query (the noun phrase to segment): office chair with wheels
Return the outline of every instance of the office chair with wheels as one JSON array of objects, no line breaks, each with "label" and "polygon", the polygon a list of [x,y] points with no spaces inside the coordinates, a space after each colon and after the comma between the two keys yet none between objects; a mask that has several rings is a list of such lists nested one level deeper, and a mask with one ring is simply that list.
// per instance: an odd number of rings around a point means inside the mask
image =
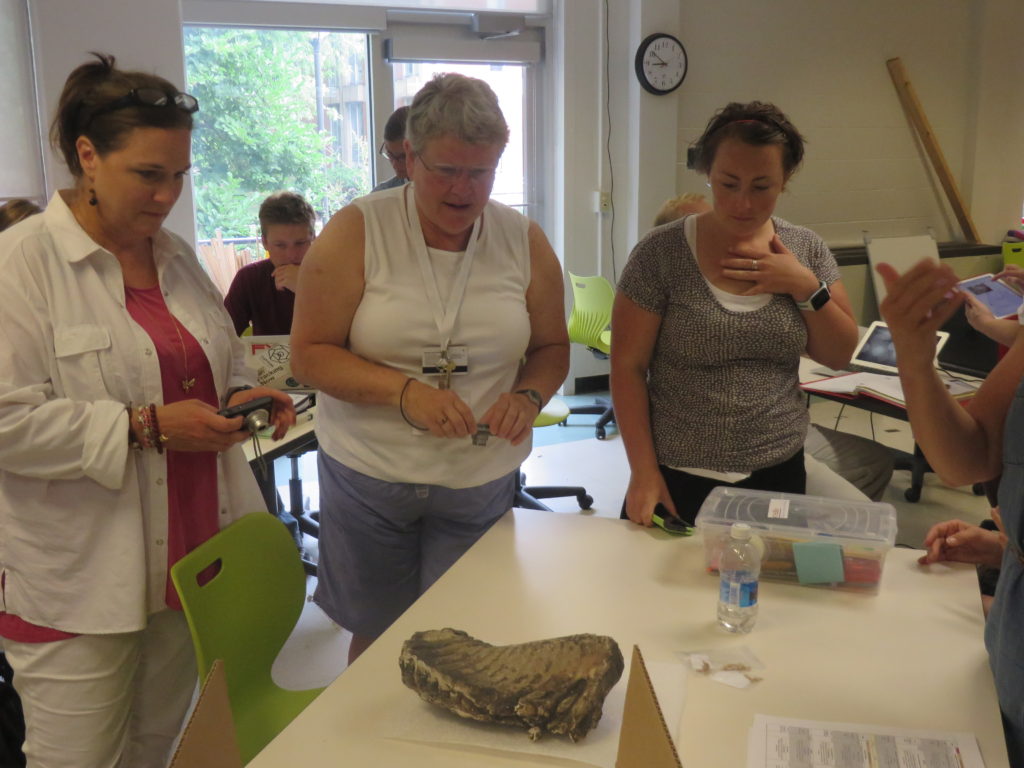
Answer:
[{"label": "office chair with wheels", "polygon": [[217,658],[223,662],[242,763],[247,763],[324,689],[320,688],[296,691],[279,688],[271,677],[272,664],[294,628],[305,603],[306,578],[300,557],[285,526],[272,515],[259,512],[247,515],[227,527],[171,566],[171,578],[179,594],[192,637],[200,679],[204,679]]},{"label": "office chair with wheels", "polygon": [[[593,504],[593,499],[582,486],[526,486],[525,474],[519,470],[516,479],[514,506],[529,509],[554,511],[539,500],[575,496],[581,510],[589,510]],[[534,427],[541,427],[564,423],[570,412],[568,405],[558,398],[553,398],[540,412],[534,422]]]},{"label": "office chair with wheels", "polygon": [[[610,327],[614,290],[609,282],[601,276],[582,277],[568,272],[574,299],[568,322],[569,341],[585,345],[596,357],[607,359],[611,352],[611,332]],[[615,421],[613,405],[608,398],[596,398],[594,405],[572,406],[569,413],[600,415],[595,427],[596,439],[605,439],[607,424]]]}]

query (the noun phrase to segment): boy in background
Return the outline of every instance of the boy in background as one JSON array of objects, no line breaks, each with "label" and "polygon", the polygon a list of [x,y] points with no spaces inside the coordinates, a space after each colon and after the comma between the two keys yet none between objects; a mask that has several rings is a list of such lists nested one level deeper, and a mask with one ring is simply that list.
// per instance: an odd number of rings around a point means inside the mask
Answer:
[{"label": "boy in background", "polygon": [[253,335],[290,335],[299,267],[314,238],[315,213],[310,205],[299,194],[283,191],[272,194],[264,200],[259,209],[262,243],[269,257],[247,265],[238,271],[223,302],[233,321],[236,333],[240,335],[252,324]]}]

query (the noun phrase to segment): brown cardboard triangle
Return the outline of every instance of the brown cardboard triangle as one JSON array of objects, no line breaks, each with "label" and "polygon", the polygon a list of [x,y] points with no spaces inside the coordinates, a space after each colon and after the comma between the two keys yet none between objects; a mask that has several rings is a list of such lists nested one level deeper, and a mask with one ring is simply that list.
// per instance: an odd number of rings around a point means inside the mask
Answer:
[{"label": "brown cardboard triangle", "polygon": [[218,659],[213,665],[200,692],[198,700],[170,764],[169,768],[243,768],[235,733],[235,729],[228,696],[226,679],[222,662]]},{"label": "brown cardboard triangle", "polygon": [[634,646],[627,686],[617,759],[615,768],[683,768],[653,687],[639,648]]}]

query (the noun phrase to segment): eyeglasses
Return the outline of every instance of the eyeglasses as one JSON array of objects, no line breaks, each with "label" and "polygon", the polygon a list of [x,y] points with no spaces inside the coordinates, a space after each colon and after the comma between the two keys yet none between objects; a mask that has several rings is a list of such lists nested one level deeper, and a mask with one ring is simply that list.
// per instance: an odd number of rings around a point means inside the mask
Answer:
[{"label": "eyeglasses", "polygon": [[465,175],[472,184],[493,181],[497,168],[482,167],[472,168],[442,164],[430,165],[420,155],[416,155],[419,161],[427,171],[435,177],[450,183],[454,183],[458,179]]},{"label": "eyeglasses", "polygon": [[387,149],[386,144],[382,142],[378,150],[379,154],[391,162],[395,163],[404,162],[406,159],[406,155],[404,152],[397,154],[393,154]]},{"label": "eyeglasses", "polygon": [[83,129],[89,125],[98,116],[131,106],[165,107],[172,106],[192,115],[199,110],[198,100],[193,96],[184,92],[168,93],[156,88],[133,89],[123,96],[106,105],[101,106],[90,115]]}]

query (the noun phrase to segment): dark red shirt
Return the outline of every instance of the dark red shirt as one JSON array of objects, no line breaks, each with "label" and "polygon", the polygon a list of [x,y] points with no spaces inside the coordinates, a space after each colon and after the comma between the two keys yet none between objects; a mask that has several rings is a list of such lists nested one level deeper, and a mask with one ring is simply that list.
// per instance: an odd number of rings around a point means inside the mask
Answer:
[{"label": "dark red shirt", "polygon": [[291,328],[295,296],[290,289],[277,290],[272,274],[275,268],[269,257],[245,266],[237,272],[224,301],[225,307],[232,318],[236,332],[239,336],[252,323],[253,335],[289,335]]}]

